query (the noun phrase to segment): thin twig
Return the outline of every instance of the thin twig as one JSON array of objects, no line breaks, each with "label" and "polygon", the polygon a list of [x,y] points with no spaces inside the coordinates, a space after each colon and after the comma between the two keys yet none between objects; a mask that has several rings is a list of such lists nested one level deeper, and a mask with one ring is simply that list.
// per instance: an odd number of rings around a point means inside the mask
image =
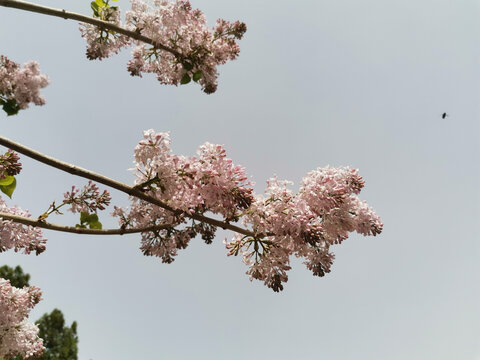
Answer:
[{"label": "thin twig", "polygon": [[191,214],[182,210],[175,209],[158,199],[148,195],[137,188],[128,185],[99,174],[56,159],[29,148],[10,139],[0,136],[0,145],[7,147],[24,155],[47,165],[77,176],[92,180],[120,191],[170,211],[175,214],[180,215],[202,222],[210,224],[223,229],[228,229],[241,234],[254,237],[259,236],[253,232],[223,221],[218,220],[198,214]]},{"label": "thin twig", "polygon": [[62,18],[75,20],[94,25],[102,29],[112,30],[113,31],[131,38],[151,45],[157,48],[171,53],[178,58],[182,58],[182,54],[175,50],[160,43],[156,42],[149,38],[144,36],[137,32],[129,30],[109,22],[72,12],[67,11],[63,9],[57,9],[43,6],[23,1],[15,0],[0,0],[0,6],[13,8]]},{"label": "thin twig", "polygon": [[92,229],[59,225],[43,221],[35,220],[31,218],[14,215],[6,213],[0,212],[0,219],[8,220],[30,226],[63,232],[80,234],[101,235],[119,235],[152,231],[165,229],[171,227],[170,225],[166,224],[146,227],[142,228],[118,229]]}]

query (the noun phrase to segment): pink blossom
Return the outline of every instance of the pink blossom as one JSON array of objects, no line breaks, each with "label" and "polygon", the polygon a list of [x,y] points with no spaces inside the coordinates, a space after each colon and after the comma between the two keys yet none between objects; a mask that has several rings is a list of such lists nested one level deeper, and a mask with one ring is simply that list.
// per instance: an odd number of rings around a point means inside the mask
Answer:
[{"label": "pink blossom", "polygon": [[246,187],[252,184],[248,183],[244,167],[234,165],[232,161],[226,157],[226,153],[222,146],[206,143],[199,148],[197,157],[185,157],[172,154],[170,148],[170,139],[168,133],[156,133],[152,130],[146,130],[144,134],[144,140],[140,141],[135,150],[135,168],[137,177],[136,182],[137,186],[148,186],[144,189],[150,191],[158,198],[167,202],[170,206],[191,213],[201,213],[208,211],[221,214],[228,219],[234,219],[237,211],[246,208],[251,201],[251,190]]},{"label": "pink blossom", "polygon": [[[297,195],[287,188],[291,183],[273,178],[268,181],[265,196],[258,195],[242,219],[244,225],[253,229],[255,233],[259,234],[258,238],[243,237],[237,233],[232,242],[227,244],[230,254],[243,254],[244,262],[251,268],[247,273],[253,278],[261,280],[275,291],[283,289],[281,283],[287,280],[285,272],[288,268],[288,261],[290,254],[305,259],[304,263],[316,276],[323,276],[329,272],[334,256],[330,251],[331,245],[340,243],[348,237],[350,232],[355,231],[364,235],[375,235],[381,233],[383,225],[377,215],[366,203],[359,200],[357,196],[364,184],[357,171],[347,168],[334,168],[326,167],[310,172],[302,181],[302,186]],[[254,241],[261,245],[252,251],[250,243]]]},{"label": "pink blossom", "polygon": [[347,168],[332,168],[327,166],[310,172],[307,175],[302,181],[302,185],[300,192],[307,203],[314,212],[320,215],[342,204],[345,199],[351,194],[358,194],[365,183],[358,174],[358,170]]},{"label": "pink blossom", "polygon": [[168,52],[157,50],[144,44],[137,43],[137,47],[133,53],[133,58],[129,63],[128,68],[131,74],[141,76],[142,72],[155,73],[159,81],[164,84],[178,85],[182,80],[187,82],[193,79],[199,82],[206,93],[216,92],[218,72],[217,74],[216,66],[235,59],[239,53],[239,46],[234,39],[241,39],[246,29],[245,24],[238,22],[232,23],[219,19],[212,32],[207,26],[204,14],[199,9],[192,9],[189,1],[181,0],[173,2],[158,0],[153,0],[154,8],[151,7],[141,0],[131,0],[132,9],[126,13],[126,22],[129,29],[136,31],[158,43],[165,45],[179,53],[180,57]]},{"label": "pink blossom", "polygon": [[190,240],[199,233],[208,244],[214,238],[215,226],[200,224],[188,219],[190,215],[201,215],[208,212],[219,215],[227,223],[241,220],[244,226],[251,231],[252,235],[235,234],[233,240],[226,243],[229,255],[242,255],[244,263],[250,268],[247,272],[251,279],[259,279],[275,291],[280,291],[288,279],[287,272],[290,268],[290,259],[292,255],[303,259],[307,267],[317,276],[323,276],[329,272],[334,259],[330,246],[343,242],[353,230],[363,235],[378,235],[382,230],[383,224],[378,216],[366,203],[357,197],[365,183],[356,169],[324,167],[310,172],[303,178],[300,189],[296,194],[289,188],[293,183],[273,178],[267,181],[267,187],[264,195],[254,194],[244,168],[227,159],[224,146],[207,143],[199,147],[196,157],[177,156],[171,152],[169,134],[147,130],[135,150],[135,162],[136,187],[182,212],[172,212],[133,197],[130,209],[115,208],[114,215],[119,217],[122,227],[144,227],[154,225],[166,225],[166,229],[142,233],[141,249],[145,255],[161,257],[164,262],[171,263],[179,250],[187,247]]},{"label": "pink blossom", "polygon": [[[81,24],[82,35],[87,41],[87,58],[92,59],[101,59],[107,57],[128,45],[135,45],[132,55],[127,67],[132,76],[142,76],[142,73],[155,73],[160,83],[175,85],[187,83],[193,80],[200,84],[204,92],[211,93],[216,91],[218,74],[215,67],[237,58],[240,49],[236,41],[242,38],[246,30],[246,25],[238,21],[231,23],[221,19],[217,20],[216,26],[211,30],[207,26],[204,14],[199,9],[193,9],[187,0],[166,1],[162,0],[154,0],[152,6],[142,0],[131,0],[131,10],[126,12],[126,28],[150,39],[154,42],[169,48],[170,52],[107,30],[103,30],[95,26],[87,24]],[[119,8],[107,6],[97,13],[101,19],[112,23],[121,26],[120,13]]]},{"label": "pink blossom", "polygon": [[[86,57],[91,60],[97,59],[101,60],[119,52],[120,49],[130,44],[130,39],[123,35],[107,30],[102,29],[94,25],[81,23],[80,29],[81,35],[87,42]],[[99,10],[100,19],[111,23],[117,25],[121,26],[120,10],[116,7],[108,7]]]},{"label": "pink blossom", "polygon": [[[47,239],[43,238],[41,230],[42,229],[17,223],[10,220],[5,220],[0,217],[0,253],[14,248],[15,253],[22,250],[24,254],[29,254],[30,252],[35,251],[37,255],[43,252],[46,248],[46,243]],[[0,197],[0,212],[26,217],[32,216],[27,212],[15,206],[13,207],[8,207]]]},{"label": "pink blossom", "polygon": [[[199,148],[197,157],[185,157],[172,154],[170,147],[170,138],[168,133],[157,133],[148,129],[135,149],[135,162],[136,186],[145,192],[163,201],[173,208],[181,210],[189,214],[201,214],[208,211],[217,214],[230,221],[237,221],[238,213],[248,207],[252,200],[250,185],[243,167],[235,165],[228,159],[222,146],[206,143]],[[207,224],[195,223],[187,224],[187,219],[183,214],[174,213],[136,198],[132,198],[132,207],[127,211],[116,207],[113,215],[120,217],[121,226],[144,227],[155,225],[170,225],[167,229],[142,234],[142,250],[144,254],[161,257],[164,262],[172,262],[179,249],[186,248],[190,239],[200,234],[207,243],[212,241],[216,228]]]},{"label": "pink blossom", "polygon": [[28,108],[29,103],[33,102],[34,104],[39,105],[45,104],[45,99],[40,95],[40,90],[48,85],[49,81],[46,75],[40,74],[39,63],[32,61],[25,63],[22,67],[18,64],[10,60],[4,56],[0,56],[0,103],[5,104],[5,103],[15,101],[12,105],[16,110]]},{"label": "pink blossom", "polygon": [[0,357],[6,357],[10,358],[18,355],[27,358],[40,355],[44,349],[42,340],[38,336],[38,327],[26,321],[30,311],[41,299],[41,293],[40,289],[34,286],[26,286],[22,289],[13,287],[8,280],[0,278]]}]

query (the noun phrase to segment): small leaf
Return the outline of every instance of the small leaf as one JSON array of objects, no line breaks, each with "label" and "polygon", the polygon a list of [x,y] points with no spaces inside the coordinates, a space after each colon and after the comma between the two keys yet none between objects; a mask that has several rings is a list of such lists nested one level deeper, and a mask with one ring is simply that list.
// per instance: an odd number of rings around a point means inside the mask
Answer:
[{"label": "small leaf", "polygon": [[13,176],[13,181],[11,184],[7,185],[0,185],[0,190],[4,193],[10,198],[11,198],[14,191],[16,187],[16,180]]},{"label": "small leaf", "polygon": [[81,224],[86,223],[87,223],[88,212],[81,212],[80,217],[80,222]]},{"label": "small leaf", "polygon": [[15,115],[19,112],[20,108],[17,103],[15,99],[10,99],[5,102],[3,102],[3,109],[7,114],[8,116]]},{"label": "small leaf", "polygon": [[99,6],[97,7],[102,8],[108,5],[102,0],[95,0],[95,3]]},{"label": "small leaf", "polygon": [[92,229],[102,229],[102,224],[98,221],[94,221],[96,222],[90,222],[89,224],[89,228]]},{"label": "small leaf", "polygon": [[201,79],[202,75],[202,72],[199,70],[197,70],[193,75],[192,80],[193,78],[193,81],[197,82]]},{"label": "small leaf", "polygon": [[189,62],[183,62],[182,64],[184,69],[188,71],[192,70],[193,68],[193,64],[192,64]]},{"label": "small leaf", "polygon": [[187,84],[191,81],[191,78],[190,77],[186,72],[182,77],[180,82],[182,85]]},{"label": "small leaf", "polygon": [[99,12],[98,13],[99,9],[99,8],[97,4],[93,1],[92,3],[91,1],[91,7],[93,11],[93,15],[96,17],[100,17]]},{"label": "small leaf", "polygon": [[5,178],[1,179],[0,177],[0,185],[5,186],[12,184],[15,180],[14,176],[6,175]]},{"label": "small leaf", "polygon": [[85,225],[77,224],[74,226],[77,228],[86,228],[86,226]]},{"label": "small leaf", "polygon": [[93,223],[98,222],[98,218],[97,214],[91,214],[89,215],[88,215],[85,222],[86,222],[91,225]]}]

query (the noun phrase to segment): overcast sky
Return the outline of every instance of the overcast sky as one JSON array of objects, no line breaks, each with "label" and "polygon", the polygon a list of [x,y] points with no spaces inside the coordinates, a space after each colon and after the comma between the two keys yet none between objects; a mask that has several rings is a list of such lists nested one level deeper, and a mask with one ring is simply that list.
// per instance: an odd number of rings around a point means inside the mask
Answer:
[{"label": "overcast sky", "polygon": [[[206,245],[198,238],[168,266],[156,258],[145,258],[138,249],[141,236],[89,237],[45,231],[47,251],[38,257],[2,252],[0,264],[20,265],[31,274],[31,283],[42,288],[44,300],[34,309],[32,320],[57,307],[63,311],[68,321],[78,320],[80,360],[191,359],[465,360],[480,360],[480,250],[478,224],[480,213],[479,117],[480,77],[480,3],[476,0],[314,0],[310,1],[192,0],[192,5],[203,10],[212,26],[217,18],[245,21],[248,27],[239,59],[219,68],[219,89],[214,95],[205,95],[197,85],[174,87],[161,86],[152,75],[133,79],[125,69],[129,51],[107,60],[92,62],[85,59],[85,45],[75,22],[0,7],[0,53],[20,63],[35,59],[52,82],[44,91],[48,105],[29,109],[12,118],[0,114],[1,134],[47,154],[131,184],[132,153],[144,130],[171,131],[174,152],[191,156],[204,141],[225,145],[229,157],[245,167],[256,183],[256,192],[263,192],[266,180],[274,174],[298,183],[307,172],[318,167],[347,165],[359,169],[367,184],[360,196],[376,210],[384,222],[384,232],[376,237],[353,236],[334,249],[336,257],[331,273],[323,278],[313,277],[300,261],[294,260],[284,292],[276,294],[259,282],[250,282],[240,258],[227,257],[222,241],[233,234],[219,231],[213,245]],[[38,216],[54,200],[60,201],[73,184],[82,185],[87,182],[22,157],[23,169],[11,204],[17,204]],[[41,4],[89,14],[89,1],[44,0]],[[113,190],[114,204],[127,205],[127,197]],[[74,224],[77,218],[67,216],[50,219],[56,223]],[[100,219],[108,228],[117,224],[104,213]],[[120,0],[118,5],[125,10],[129,2]]]}]

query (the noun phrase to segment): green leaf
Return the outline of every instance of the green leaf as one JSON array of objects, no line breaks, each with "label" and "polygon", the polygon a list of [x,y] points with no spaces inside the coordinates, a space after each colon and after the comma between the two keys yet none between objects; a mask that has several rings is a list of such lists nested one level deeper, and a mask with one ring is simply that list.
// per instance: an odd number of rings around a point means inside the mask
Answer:
[{"label": "green leaf", "polygon": [[96,222],[90,222],[89,225],[90,229],[102,229],[102,224],[98,221],[94,221]]},{"label": "green leaf", "polygon": [[0,190],[4,193],[10,198],[11,198],[14,191],[16,187],[16,180],[13,176],[13,181],[11,184],[7,185],[0,185]]},{"label": "green leaf", "polygon": [[107,3],[106,3],[102,0],[95,0],[95,3],[99,6],[97,7],[102,8],[108,5]]},{"label": "green leaf", "polygon": [[96,1],[92,1],[91,3],[91,7],[93,11],[93,13],[95,17],[100,17],[98,10],[99,10],[99,7],[97,3],[94,2]]},{"label": "green leaf", "polygon": [[86,223],[87,223],[88,212],[81,212],[80,217],[80,222],[81,224]]},{"label": "green leaf", "polygon": [[185,70],[189,71],[193,69],[193,64],[192,64],[189,62],[183,62],[182,64],[184,69],[187,69]]},{"label": "green leaf", "polygon": [[8,116],[15,115],[19,112],[20,108],[17,103],[15,99],[10,99],[8,100],[3,102],[3,109],[7,114]]},{"label": "green leaf", "polygon": [[5,186],[12,184],[15,180],[14,176],[7,175],[5,178],[1,179],[0,180],[0,185]]},{"label": "green leaf", "polygon": [[92,214],[88,214],[88,212],[81,212],[80,219],[80,224],[77,224],[76,227],[85,228],[87,228],[86,224],[91,229],[102,229],[102,225],[98,220],[98,215],[94,213]]},{"label": "green leaf", "polygon": [[97,214],[92,214],[88,215],[86,221],[84,221],[90,224],[97,222],[98,222],[98,218]]},{"label": "green leaf", "polygon": [[199,70],[197,70],[193,75],[192,80],[193,78],[193,81],[197,82],[201,79],[202,75],[202,72]]},{"label": "green leaf", "polygon": [[182,85],[187,84],[191,81],[191,78],[190,77],[186,72],[182,77],[180,82]]}]

